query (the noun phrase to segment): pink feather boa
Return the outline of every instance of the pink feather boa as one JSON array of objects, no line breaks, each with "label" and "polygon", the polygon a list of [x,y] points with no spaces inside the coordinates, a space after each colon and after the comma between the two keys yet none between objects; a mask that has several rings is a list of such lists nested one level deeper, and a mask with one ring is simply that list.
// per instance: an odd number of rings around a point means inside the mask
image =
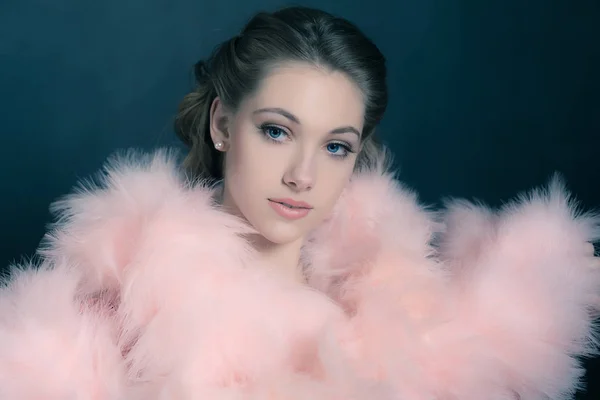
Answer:
[{"label": "pink feather boa", "polygon": [[593,267],[586,243],[600,239],[599,217],[577,211],[561,183],[554,179],[546,190],[524,195],[499,211],[461,201],[451,203],[443,214],[431,213],[418,203],[416,196],[380,169],[356,173],[329,220],[310,235],[301,254],[310,285],[304,286],[284,282],[259,265],[252,248],[242,238],[252,230],[241,221],[225,213],[213,202],[213,189],[183,180],[173,158],[164,151],[143,157],[130,155],[109,163],[99,186],[87,185],[54,205],[59,217],[41,252],[41,264],[16,267],[6,287],[0,290],[0,398],[25,400],[304,399],[508,400],[569,399],[579,386],[583,371],[578,357],[595,354],[594,318],[600,304],[600,269]]}]

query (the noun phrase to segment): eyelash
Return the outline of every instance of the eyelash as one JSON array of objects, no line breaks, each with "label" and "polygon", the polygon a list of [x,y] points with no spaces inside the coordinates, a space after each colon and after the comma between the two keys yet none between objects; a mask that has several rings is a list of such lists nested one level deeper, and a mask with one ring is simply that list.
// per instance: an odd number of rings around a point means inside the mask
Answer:
[{"label": "eyelash", "polygon": [[[278,126],[269,124],[262,124],[259,129],[266,139],[270,141],[278,144],[282,144],[284,142],[276,139],[269,135],[269,130],[276,130],[280,132],[284,135],[288,137],[290,136],[284,129]],[[339,146],[343,150],[343,154],[340,155],[329,152],[330,155],[335,158],[342,159],[346,158],[350,153],[354,153],[351,146],[347,143],[334,141],[327,144],[327,148],[331,145]]]}]

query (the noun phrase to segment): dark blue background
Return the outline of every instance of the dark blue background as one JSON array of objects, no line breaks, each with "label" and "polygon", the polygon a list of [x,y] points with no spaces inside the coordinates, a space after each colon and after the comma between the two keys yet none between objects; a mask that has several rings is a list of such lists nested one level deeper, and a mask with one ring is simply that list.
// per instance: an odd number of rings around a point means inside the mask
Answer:
[{"label": "dark blue background", "polygon": [[[338,13],[358,23],[380,46],[389,59],[391,96],[389,110],[380,131],[395,153],[402,179],[419,191],[426,202],[435,202],[445,195],[475,197],[496,205],[523,190],[545,183],[552,172],[561,171],[574,194],[588,207],[600,207],[600,168],[597,161],[600,144],[600,45],[600,2],[594,0],[562,1],[521,0],[487,1],[409,0],[334,1],[324,0],[299,2]],[[71,0],[3,0],[0,4],[0,168],[2,176],[0,260],[3,265],[33,252],[49,220],[48,203],[70,190],[75,181],[97,170],[108,155],[124,146],[148,148],[176,143],[170,124],[178,103],[189,87],[192,63],[206,55],[216,43],[233,35],[252,14],[262,8],[271,9],[288,3],[272,0],[192,0],[106,0],[98,2]],[[590,390],[598,390],[599,385],[593,381]]]}]

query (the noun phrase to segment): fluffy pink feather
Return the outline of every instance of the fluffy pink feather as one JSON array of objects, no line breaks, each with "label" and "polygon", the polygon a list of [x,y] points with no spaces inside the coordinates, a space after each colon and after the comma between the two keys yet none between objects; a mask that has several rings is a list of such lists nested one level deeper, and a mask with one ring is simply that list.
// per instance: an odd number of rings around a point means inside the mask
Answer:
[{"label": "fluffy pink feather", "polygon": [[[453,202],[443,216],[446,226],[437,255],[429,257],[433,249],[423,245],[430,242],[436,226],[426,220],[415,199],[391,180],[368,174],[355,180],[352,189],[358,198],[342,199],[336,216],[313,235],[312,259],[315,284],[328,289],[351,311],[359,349],[355,361],[364,367],[362,373],[393,382],[402,398],[493,399],[567,399],[579,387],[582,371],[578,357],[595,354],[594,318],[600,292],[600,270],[593,268],[587,245],[599,238],[599,219],[596,215],[580,213],[559,181],[553,180],[546,191],[538,190],[511,203],[499,212],[463,201]],[[360,227],[354,232],[349,232],[347,226]]]},{"label": "fluffy pink feather", "polygon": [[[97,186],[89,184],[55,205],[59,218],[42,251],[45,260],[40,270],[19,270],[0,294],[0,393],[9,398],[29,399],[90,398],[105,400],[200,399],[428,399],[565,399],[576,388],[582,371],[576,357],[594,351],[592,319],[600,291],[600,271],[593,269],[584,243],[598,239],[598,218],[577,213],[559,181],[552,182],[547,192],[534,192],[497,212],[465,202],[451,203],[441,225],[436,214],[419,205],[417,197],[380,169],[356,173],[329,220],[309,236],[302,253],[310,287],[286,283],[268,271],[276,266],[259,265],[254,251],[243,237],[253,231],[242,221],[219,210],[210,187],[187,181],[178,171],[174,156],[166,151],[142,157],[133,153],[111,161]],[[443,231],[439,248],[432,246],[433,239]]]},{"label": "fluffy pink feather", "polygon": [[0,291],[0,399],[47,400],[84,399],[101,400],[122,398],[125,367],[116,340],[115,326],[109,316],[78,301],[77,282],[81,274],[60,264],[55,265],[44,264],[35,269],[30,266],[20,269],[14,269],[11,284]]}]

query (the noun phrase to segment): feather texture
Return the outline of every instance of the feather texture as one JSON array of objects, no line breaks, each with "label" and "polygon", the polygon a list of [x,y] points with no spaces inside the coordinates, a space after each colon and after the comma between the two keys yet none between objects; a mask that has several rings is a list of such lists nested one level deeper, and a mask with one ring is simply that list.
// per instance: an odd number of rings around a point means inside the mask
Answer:
[{"label": "feather texture", "polygon": [[461,200],[450,202],[443,213],[434,213],[419,203],[417,196],[380,168],[357,172],[340,199],[331,217],[308,236],[301,254],[310,285],[290,284],[269,273],[244,237],[253,230],[242,221],[218,209],[212,188],[186,179],[179,171],[173,153],[162,151],[146,155],[130,153],[110,161],[97,183],[88,182],[54,205],[57,220],[41,248],[42,264],[14,267],[12,277],[0,291],[0,397],[8,399],[93,399],[98,400],[207,399],[375,399],[508,400],[569,399],[581,383],[582,369],[578,357],[596,354],[594,317],[600,303],[600,269],[594,268],[586,244],[600,239],[599,217],[579,210],[558,178],[551,181],[547,188],[522,195],[498,211]]}]

